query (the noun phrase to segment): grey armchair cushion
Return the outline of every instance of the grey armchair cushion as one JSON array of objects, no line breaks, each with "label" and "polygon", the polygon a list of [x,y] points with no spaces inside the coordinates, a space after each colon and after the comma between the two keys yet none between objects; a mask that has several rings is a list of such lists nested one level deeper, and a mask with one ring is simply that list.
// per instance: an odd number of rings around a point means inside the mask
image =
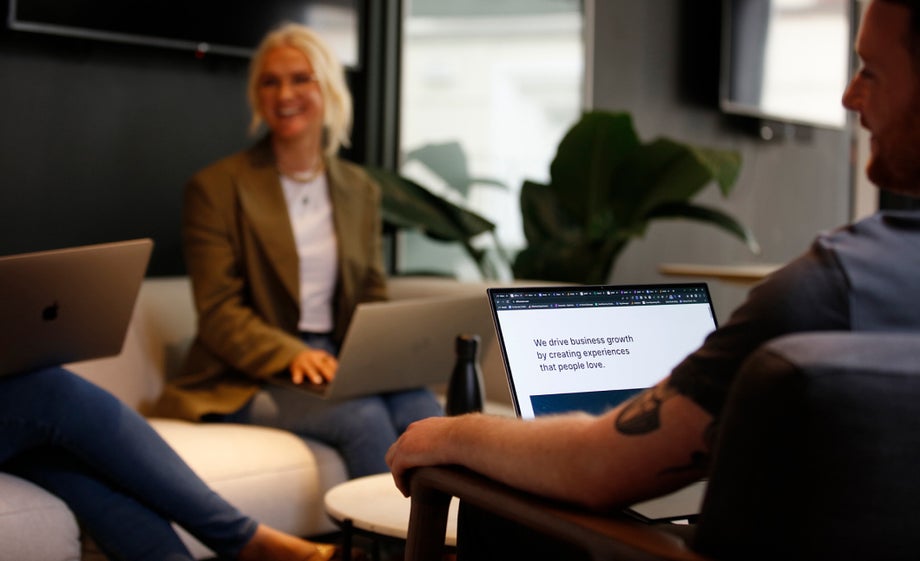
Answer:
[{"label": "grey armchair cushion", "polygon": [[920,555],[920,471],[920,334],[846,333],[797,334],[771,341],[749,359],[734,386],[724,414],[707,495],[697,530],[695,550],[719,559],[917,559]]}]

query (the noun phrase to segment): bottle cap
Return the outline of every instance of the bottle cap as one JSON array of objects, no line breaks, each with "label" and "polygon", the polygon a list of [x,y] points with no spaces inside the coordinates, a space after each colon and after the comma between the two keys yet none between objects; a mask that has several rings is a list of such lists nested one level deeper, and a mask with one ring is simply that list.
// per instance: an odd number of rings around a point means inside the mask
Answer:
[{"label": "bottle cap", "polygon": [[480,342],[480,337],[476,334],[459,334],[456,338],[455,348],[458,357],[469,358],[475,358],[478,351],[478,347]]}]

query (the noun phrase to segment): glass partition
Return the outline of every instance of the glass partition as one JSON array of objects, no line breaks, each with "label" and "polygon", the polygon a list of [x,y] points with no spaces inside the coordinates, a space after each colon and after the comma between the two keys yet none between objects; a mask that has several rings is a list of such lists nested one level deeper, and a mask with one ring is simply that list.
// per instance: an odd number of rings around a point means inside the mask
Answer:
[{"label": "glass partition", "polygon": [[[397,243],[397,273],[432,273],[468,278],[487,276],[511,278],[507,260],[524,245],[518,194],[524,180],[546,181],[555,149],[565,131],[577,120],[583,107],[585,54],[583,6],[580,0],[525,0],[491,1],[410,0],[404,6],[400,134],[401,172],[439,195],[476,212],[497,224],[496,237],[480,236],[474,244],[488,251],[494,267],[484,273],[458,244],[439,243],[410,232],[400,232]],[[503,258],[496,245],[505,250]]]}]

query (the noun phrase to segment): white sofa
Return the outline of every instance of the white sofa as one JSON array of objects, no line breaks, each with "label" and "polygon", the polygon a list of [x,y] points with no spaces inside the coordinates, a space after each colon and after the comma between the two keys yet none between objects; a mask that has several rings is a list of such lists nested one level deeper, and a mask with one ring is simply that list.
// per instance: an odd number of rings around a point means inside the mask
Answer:
[{"label": "white sofa", "polygon": [[[346,479],[346,471],[337,451],[318,442],[307,442],[285,431],[253,426],[192,423],[170,419],[151,418],[151,424],[207,483],[243,511],[272,526],[301,536],[314,536],[336,530],[323,511],[324,491]],[[165,378],[175,372],[195,331],[195,320],[188,279],[183,277],[147,278],[143,284],[122,353],[117,357],[69,365],[72,370],[103,387],[142,413],[147,413],[159,395]],[[100,555],[82,539],[74,517],[60,500],[28,482],[0,472],[0,561],[58,561],[96,558]],[[486,284],[459,282],[443,278],[401,277],[390,280],[390,297],[396,299],[474,292],[485,294]],[[486,395],[494,411],[507,413],[510,402],[499,351],[494,345],[485,348],[482,359]],[[212,557],[211,551],[182,531],[183,538],[198,558]]]}]

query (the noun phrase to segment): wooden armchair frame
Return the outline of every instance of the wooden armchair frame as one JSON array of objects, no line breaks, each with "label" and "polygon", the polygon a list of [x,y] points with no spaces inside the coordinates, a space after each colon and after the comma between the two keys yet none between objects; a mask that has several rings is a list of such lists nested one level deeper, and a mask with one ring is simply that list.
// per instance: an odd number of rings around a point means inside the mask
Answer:
[{"label": "wooden armchair frame", "polygon": [[411,492],[412,500],[405,561],[428,561],[441,559],[444,551],[444,539],[449,505],[452,497],[458,497],[460,503],[458,545],[461,549],[465,505],[472,505],[513,521],[538,533],[572,544],[573,550],[579,550],[593,561],[629,560],[634,561],[707,561],[707,558],[693,552],[688,546],[686,528],[673,524],[648,524],[623,515],[597,515],[518,491],[465,469],[449,466],[419,468],[411,476]]}]

